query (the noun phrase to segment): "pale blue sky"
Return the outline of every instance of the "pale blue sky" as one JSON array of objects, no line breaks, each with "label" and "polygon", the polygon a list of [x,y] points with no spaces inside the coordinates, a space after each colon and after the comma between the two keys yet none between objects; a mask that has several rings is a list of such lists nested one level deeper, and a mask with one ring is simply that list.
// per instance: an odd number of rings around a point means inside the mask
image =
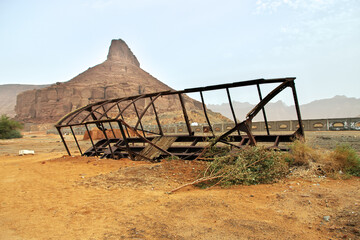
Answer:
[{"label": "pale blue sky", "polygon": [[[296,84],[300,103],[307,103],[313,100],[341,95],[360,98],[360,0],[226,0],[222,1],[204,0],[151,0],[97,0],[63,0],[59,1],[15,0],[0,0],[0,84],[18,83],[25,84],[46,84],[67,81],[88,68],[105,61],[111,40],[121,38],[127,43],[139,60],[141,67],[155,77],[172,87],[179,90],[186,88],[253,79],[293,76],[297,77]],[[256,102],[257,96],[248,96],[249,102]]]}]

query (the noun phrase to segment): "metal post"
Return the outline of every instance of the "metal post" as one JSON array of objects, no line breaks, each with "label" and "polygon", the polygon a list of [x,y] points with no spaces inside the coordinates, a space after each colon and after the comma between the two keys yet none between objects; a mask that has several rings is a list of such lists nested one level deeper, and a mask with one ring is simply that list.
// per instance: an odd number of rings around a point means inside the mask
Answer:
[{"label": "metal post", "polygon": [[71,130],[73,136],[75,140],[77,146],[79,150],[81,155],[82,155],[82,152],[76,137],[74,132],[72,126],[69,126]]},{"label": "metal post", "polygon": [[294,80],[293,82],[292,80],[291,85],[295,106],[298,119],[300,133],[301,133],[303,137],[304,135],[304,131],[301,117],[299,105],[296,92]]},{"label": "metal post", "polygon": [[67,152],[70,157],[71,155],[71,154],[66,143],[64,138],[61,132],[61,131],[60,127],[56,127],[59,134],[61,138]]},{"label": "metal post", "polygon": [[159,134],[163,136],[164,135],[162,129],[158,116],[156,109],[156,108],[152,99],[152,97],[150,97],[150,98],[153,108],[156,120],[159,130]]},{"label": "metal post", "polygon": [[107,136],[106,131],[102,122],[99,124],[101,124],[103,129],[104,129],[103,132],[108,144],[111,154],[113,159],[115,159],[115,158],[111,145],[111,143],[108,137]]},{"label": "metal post", "polygon": [[186,110],[184,101],[181,93],[178,94],[180,101],[183,112],[184,117],[186,125],[188,130],[189,136],[192,136],[193,134],[191,130],[191,126],[190,125],[188,116]]},{"label": "metal post", "polygon": [[126,148],[128,152],[129,156],[131,160],[135,160],[135,158],[132,154],[132,151],[130,147],[129,146],[127,138],[126,138],[124,130],[122,124],[121,125],[120,121],[117,121],[119,128],[123,136],[123,140],[125,141]]},{"label": "metal post", "polygon": [[[124,120],[124,118],[121,112],[122,112],[119,105],[118,104],[117,102],[116,104],[120,113],[121,119]],[[130,136],[130,135],[127,128],[125,129],[128,136],[129,138]],[[125,135],[122,136],[125,137]]]},{"label": "metal post", "polygon": [[[268,135],[270,135],[269,129],[268,125],[267,118],[266,114],[265,109],[266,108],[262,107],[262,110],[265,123],[267,134]],[[257,88],[259,96],[260,101],[264,100],[262,98],[262,96],[260,86],[261,85],[257,84]]]},{"label": "metal post", "polygon": [[204,113],[208,124],[211,131],[213,135],[214,137],[215,135],[212,128],[210,121],[207,114],[206,107],[204,100],[202,91],[200,91],[200,93],[203,109]]},{"label": "metal post", "polygon": [[85,127],[88,133],[89,137],[90,140],[94,149],[96,155],[98,156],[97,150],[95,145],[91,136],[91,133],[88,128],[86,123],[85,122]]},{"label": "metal post", "polygon": [[[137,116],[139,121],[142,132],[144,137],[146,137],[146,135],[144,131],[143,126],[141,122],[141,120],[136,106],[134,101],[132,102]],[[137,129],[134,130],[137,131]]]},{"label": "metal post", "polygon": [[[112,126],[110,122],[108,122],[111,130],[113,134],[113,138],[116,138],[116,136]],[[106,117],[109,119],[111,119],[107,114],[105,107],[102,105],[102,108]]]},{"label": "metal post", "polygon": [[[229,88],[226,88],[227,95],[229,103],[233,117],[235,123],[235,127],[237,125],[237,121],[235,113],[233,107],[231,98],[229,90]],[[238,135],[241,135],[240,132],[239,128],[238,130],[237,128]]]}]

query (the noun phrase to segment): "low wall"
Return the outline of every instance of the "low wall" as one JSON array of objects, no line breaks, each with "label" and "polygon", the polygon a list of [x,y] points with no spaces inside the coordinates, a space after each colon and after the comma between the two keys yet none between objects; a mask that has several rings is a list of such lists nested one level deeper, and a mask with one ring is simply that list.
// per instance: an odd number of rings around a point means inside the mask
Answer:
[{"label": "low wall", "polygon": [[[345,131],[347,130],[360,131],[360,118],[335,118],[333,119],[315,119],[303,120],[303,126],[305,131]],[[295,131],[298,127],[298,120],[289,120],[287,121],[268,121],[269,132],[276,131]],[[162,129],[165,134],[174,134],[189,133],[185,124],[173,124],[171,125],[166,125],[162,126]],[[234,127],[234,123],[217,123],[212,126],[214,132],[217,133],[226,132]],[[200,124],[196,126],[191,126],[192,130],[195,134],[200,133],[205,133],[210,132],[209,126],[205,124]],[[266,127],[265,122],[253,122],[252,127],[252,132],[262,132],[266,131]],[[83,135],[87,130],[83,127],[73,127],[75,134],[79,135]],[[151,126],[144,126],[144,129],[150,131],[154,132],[158,132],[158,128],[155,124]],[[64,128],[62,130],[64,134],[70,134],[72,130]],[[53,133],[57,133],[57,129],[51,129],[47,131],[48,134]]]}]

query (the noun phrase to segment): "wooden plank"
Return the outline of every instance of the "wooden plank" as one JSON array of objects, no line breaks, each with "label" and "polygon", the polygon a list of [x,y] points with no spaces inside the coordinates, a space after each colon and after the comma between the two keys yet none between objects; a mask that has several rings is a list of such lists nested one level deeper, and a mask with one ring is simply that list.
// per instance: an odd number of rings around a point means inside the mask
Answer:
[{"label": "wooden plank", "polygon": [[[157,137],[155,137],[152,141],[153,144],[164,150],[166,150],[176,141],[177,137],[161,136]],[[148,144],[140,153],[140,155],[144,156],[147,158],[152,160],[153,159],[159,157],[162,152],[151,144]],[[139,155],[138,157],[137,155],[136,160],[142,160],[142,159]]]}]

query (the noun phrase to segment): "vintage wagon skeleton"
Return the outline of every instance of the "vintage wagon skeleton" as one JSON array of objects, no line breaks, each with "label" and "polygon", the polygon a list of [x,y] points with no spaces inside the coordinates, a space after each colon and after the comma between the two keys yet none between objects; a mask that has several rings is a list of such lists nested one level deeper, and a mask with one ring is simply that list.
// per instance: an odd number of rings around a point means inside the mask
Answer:
[{"label": "vintage wagon skeleton", "polygon": [[[70,129],[75,143],[80,154],[84,156],[96,156],[117,159],[125,157],[135,160],[145,159],[153,161],[164,157],[175,156],[184,159],[196,159],[207,147],[217,145],[229,145],[236,148],[241,148],[247,145],[257,145],[261,143],[271,143],[271,148],[284,149],[278,144],[290,142],[304,136],[302,121],[294,82],[295,78],[279,78],[277,79],[260,79],[195,88],[178,91],[172,90],[107,100],[87,105],[68,114],[58,121],[56,127],[68,154],[72,155],[68,146],[70,140],[64,137],[64,129]],[[289,134],[270,134],[265,107],[271,100],[286,88],[290,88],[292,93],[298,122],[297,130]],[[222,90],[226,92],[227,98],[233,118],[233,127],[224,132],[218,133],[213,129],[206,106],[203,92]],[[157,100],[167,96],[176,97],[180,107],[187,130],[181,134],[165,133],[156,106]],[[252,85],[257,88],[259,103],[248,113],[243,121],[238,121],[233,105],[230,89],[239,88]],[[206,131],[199,133],[194,132],[189,119],[188,110],[184,98],[184,94],[192,94],[199,93],[201,101],[203,114],[206,120]],[[75,134],[73,129],[80,126],[85,127],[91,146],[84,151],[79,140]],[[254,118],[261,110],[265,124],[265,134],[253,134],[252,129],[252,122]],[[145,115],[151,115],[158,126],[153,130],[148,130],[144,128],[142,121]],[[90,129],[92,125],[103,133],[104,138],[96,141],[92,137]],[[276,84],[276,87],[263,98],[260,87],[267,84]],[[135,121],[127,121],[125,116],[129,116],[130,111]],[[141,109],[136,105],[140,102],[144,103]]]}]

